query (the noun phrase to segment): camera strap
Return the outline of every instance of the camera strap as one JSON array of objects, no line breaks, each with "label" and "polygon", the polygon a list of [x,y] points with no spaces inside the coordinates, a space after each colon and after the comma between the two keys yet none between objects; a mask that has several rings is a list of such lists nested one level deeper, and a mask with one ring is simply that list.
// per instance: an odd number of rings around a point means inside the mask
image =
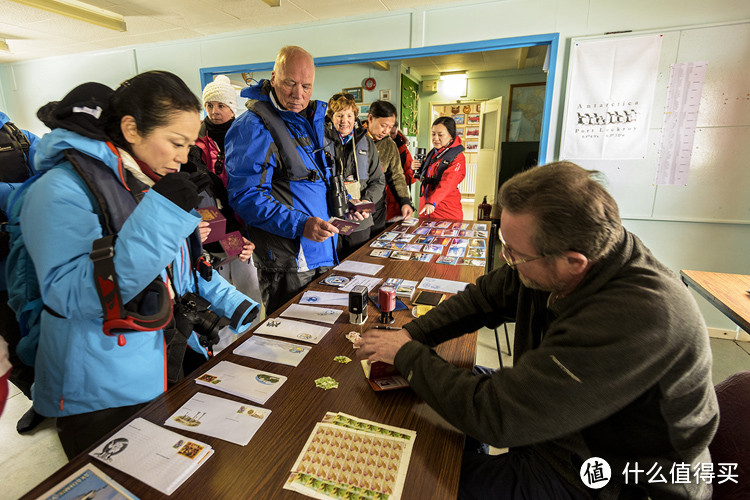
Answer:
[{"label": "camera strap", "polygon": [[136,207],[141,192],[145,185],[133,184],[133,191],[128,184],[127,175],[122,165],[122,160],[115,146],[108,142],[108,147],[118,158],[117,173],[100,161],[73,149],[65,151],[64,155],[87,188],[94,209],[98,215],[104,236],[94,241],[89,256],[94,266],[94,281],[103,311],[103,332],[109,336],[118,336],[118,345],[123,346],[127,342],[121,332],[132,331],[150,331],[162,329],[171,321],[173,315],[171,298],[165,284],[158,276],[127,304],[123,303],[114,262],[116,236],[123,223]]}]

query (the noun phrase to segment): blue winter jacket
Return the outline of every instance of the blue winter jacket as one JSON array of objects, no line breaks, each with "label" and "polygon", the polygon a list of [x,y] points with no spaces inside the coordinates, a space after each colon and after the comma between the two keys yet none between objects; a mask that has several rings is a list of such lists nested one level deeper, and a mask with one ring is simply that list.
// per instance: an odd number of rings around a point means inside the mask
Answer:
[{"label": "blue winter jacket", "polygon": [[[56,129],[39,140],[36,156],[36,169],[44,174],[28,188],[21,212],[21,225],[26,246],[35,266],[44,305],[62,317],[57,317],[46,310],[42,313],[33,398],[34,408],[40,414],[51,417],[71,415],[150,401],[166,389],[165,341],[163,331],[125,332],[126,345],[119,347],[117,337],[106,336],[102,331],[103,316],[93,277],[93,265],[89,256],[93,241],[102,236],[102,228],[85,186],[63,154],[66,149],[73,148],[102,161],[117,172],[117,159],[104,142],[89,139],[64,129]],[[166,281],[166,267],[173,262],[174,286],[178,294],[196,290],[185,238],[195,230],[201,219],[196,211],[186,212],[154,190],[149,190],[124,223],[116,238],[114,262],[123,301],[129,301],[159,274]],[[216,313],[232,318],[236,310],[249,306],[242,317],[236,318],[232,326],[240,325],[257,304],[239,292],[215,272],[210,282],[198,277],[199,292],[211,302]],[[194,332],[188,344],[195,349],[200,349]]]},{"label": "blue winter jacket", "polygon": [[[337,264],[336,248],[337,234],[322,242],[315,242],[302,236],[307,219],[314,216],[327,221],[330,217],[327,204],[327,184],[331,174],[323,149],[326,105],[323,101],[311,101],[307,109],[301,113],[278,109],[278,113],[297,142],[297,149],[306,169],[316,172],[316,179],[294,177],[282,163],[270,133],[262,119],[252,111],[245,112],[235,120],[226,135],[225,141],[229,199],[230,205],[248,226],[249,237],[256,245],[254,259],[257,267],[268,270],[300,272]],[[259,84],[242,90],[241,95],[249,99],[270,102],[270,83],[263,79]]]},{"label": "blue winter jacket", "polygon": [[[0,183],[0,206],[3,212],[7,212],[7,205],[13,191],[18,188],[22,184],[8,183]],[[33,162],[37,145],[39,138],[34,134],[26,130],[22,130],[23,134],[28,138],[30,145],[27,157],[27,164],[33,168]],[[0,290],[6,290],[5,261],[0,259]],[[0,110],[0,127],[4,126],[10,120],[7,114]]]}]

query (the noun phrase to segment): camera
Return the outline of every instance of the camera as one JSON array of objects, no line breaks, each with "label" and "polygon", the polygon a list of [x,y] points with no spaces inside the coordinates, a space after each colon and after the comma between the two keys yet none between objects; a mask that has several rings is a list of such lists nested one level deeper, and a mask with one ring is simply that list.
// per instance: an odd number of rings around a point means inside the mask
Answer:
[{"label": "camera", "polygon": [[214,345],[219,342],[219,331],[226,326],[230,324],[230,320],[226,317],[220,316],[210,310],[211,305],[209,301],[197,294],[190,292],[183,295],[176,304],[175,309],[175,313],[180,315],[192,324],[194,331],[198,334],[201,345],[210,349]]},{"label": "camera", "polygon": [[418,177],[420,177],[422,171],[424,166],[423,164],[426,157],[426,148],[418,148],[420,147],[416,148],[415,159],[417,161],[420,163],[420,167],[418,171],[414,173]]},{"label": "camera", "polygon": [[348,198],[346,189],[344,183],[344,179],[343,175],[333,175],[331,178],[331,183],[328,192],[329,213],[334,217],[343,217],[348,211]]}]

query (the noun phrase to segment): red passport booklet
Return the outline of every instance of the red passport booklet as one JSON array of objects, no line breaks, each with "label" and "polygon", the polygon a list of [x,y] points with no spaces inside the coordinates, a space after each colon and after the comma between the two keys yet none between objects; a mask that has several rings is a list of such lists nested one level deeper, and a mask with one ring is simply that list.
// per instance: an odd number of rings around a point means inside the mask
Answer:
[{"label": "red passport booklet", "polygon": [[198,208],[197,211],[201,214],[202,220],[209,223],[210,232],[207,239],[203,244],[211,243],[219,240],[225,236],[226,226],[226,219],[216,207],[206,207],[204,208]]},{"label": "red passport booklet", "polygon": [[359,225],[358,221],[349,220],[333,217],[328,221],[333,225],[338,228],[339,234],[344,235],[348,235],[355,231]]},{"label": "red passport booklet", "polygon": [[242,252],[244,241],[240,232],[237,230],[226,235],[219,240],[219,244],[227,255],[227,257],[222,260],[219,265],[223,265],[236,259]]},{"label": "red passport booklet", "polygon": [[365,213],[375,213],[375,203],[368,201],[359,201],[349,200],[348,205],[349,209],[356,212]]}]

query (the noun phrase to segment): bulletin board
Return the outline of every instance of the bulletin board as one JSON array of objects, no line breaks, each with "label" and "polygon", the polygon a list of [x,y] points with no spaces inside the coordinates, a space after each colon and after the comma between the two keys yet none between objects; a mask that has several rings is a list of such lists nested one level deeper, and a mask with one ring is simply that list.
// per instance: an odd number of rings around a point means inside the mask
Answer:
[{"label": "bulletin board", "polygon": [[[645,158],[633,160],[578,160],[574,158],[560,158],[573,161],[588,169],[600,170],[606,174],[609,190],[617,201],[623,218],[744,224],[750,224],[750,65],[747,60],[750,43],[750,20],[731,23],[677,28],[605,36],[573,38],[571,44],[611,37],[641,36],[646,33],[658,33],[663,35],[657,82],[649,128],[648,147]],[[657,185],[656,181],[671,65],[702,61],[708,63],[703,85],[690,166],[686,184],[670,185]],[[567,115],[577,111],[565,108],[563,122],[567,124]]]}]

